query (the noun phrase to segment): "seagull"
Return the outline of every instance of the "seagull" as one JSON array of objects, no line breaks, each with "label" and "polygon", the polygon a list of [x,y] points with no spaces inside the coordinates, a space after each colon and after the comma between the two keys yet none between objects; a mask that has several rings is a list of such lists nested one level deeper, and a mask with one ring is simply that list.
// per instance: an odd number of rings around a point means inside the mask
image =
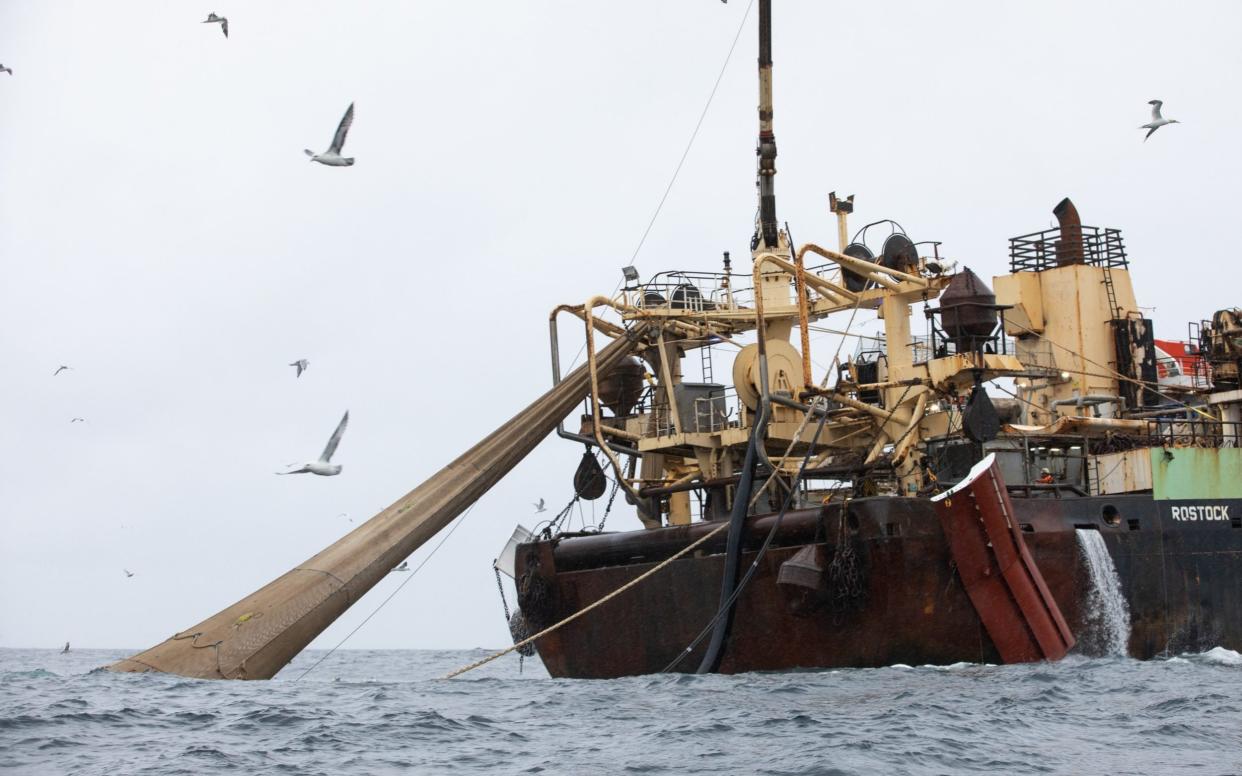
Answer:
[{"label": "seagull", "polygon": [[342,512],[337,515],[338,519],[340,517],[345,517],[349,520],[347,521],[351,523],[353,522],[351,517],[349,517],[347,513]]},{"label": "seagull", "polygon": [[1162,100],[1151,100],[1148,104],[1152,106],[1152,122],[1144,125],[1139,128],[1149,130],[1145,136],[1144,142],[1159,128],[1168,124],[1176,123],[1180,123],[1178,120],[1166,119],[1161,116]]},{"label": "seagull", "polygon": [[321,154],[317,154],[309,149],[304,149],[305,154],[310,157],[310,161],[316,161],[329,166],[352,166],[355,161],[354,157],[346,158],[340,155],[348,132],[352,124],[355,104],[351,103],[339,124],[329,149]]},{"label": "seagull", "polygon": [[124,572],[127,578],[133,577],[134,575],[135,574],[127,569],[123,569]]},{"label": "seagull", "polygon": [[201,23],[220,23],[223,34],[227,38],[228,36],[228,22],[227,18],[219,16],[213,12],[211,12],[206,20]]},{"label": "seagull", "polygon": [[400,565],[391,571],[398,572],[405,572],[409,571],[408,562],[404,560]]},{"label": "seagull", "polygon": [[75,417],[70,420],[71,423],[80,422],[85,422],[85,419],[80,417]]},{"label": "seagull", "polygon": [[64,365],[60,365],[54,372],[53,376],[57,376],[63,371],[70,370],[71,367]]},{"label": "seagull", "polygon": [[1,64],[0,65],[0,72],[5,72],[12,76],[12,69]]},{"label": "seagull", "polygon": [[70,650],[70,643],[67,641],[63,648],[61,652],[61,654],[65,654],[69,652]]},{"label": "seagull", "polygon": [[299,359],[289,364],[291,366],[296,367],[297,372],[296,376],[300,377],[303,372],[308,368],[310,362],[306,359]]},{"label": "seagull", "polygon": [[304,464],[296,470],[275,473],[279,475],[302,473],[311,473],[323,476],[333,476],[339,474],[343,467],[339,464],[329,464],[330,460],[340,442],[349,420],[349,412],[346,411],[318,460]]},{"label": "seagull", "polygon": [[533,504],[536,509],[536,513],[541,513],[545,511],[545,499],[541,498],[538,502]]}]

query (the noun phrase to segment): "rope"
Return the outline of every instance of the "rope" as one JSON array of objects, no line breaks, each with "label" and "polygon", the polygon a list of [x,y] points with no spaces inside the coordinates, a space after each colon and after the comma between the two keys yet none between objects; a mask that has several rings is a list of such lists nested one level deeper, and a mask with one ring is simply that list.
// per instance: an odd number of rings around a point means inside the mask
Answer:
[{"label": "rope", "polygon": [[436,553],[460,526],[477,503],[476,500],[460,517],[444,537],[395,590],[391,593],[369,614],[335,646],[293,681],[299,681],[316,668],[341,647],[395,597]]},{"label": "rope", "polygon": [[559,622],[507,648],[445,675],[442,679],[450,679],[482,666],[534,642],[582,616],[621,594],[697,548],[728,527],[729,523],[725,522],[661,563],[590,605],[563,619]]}]

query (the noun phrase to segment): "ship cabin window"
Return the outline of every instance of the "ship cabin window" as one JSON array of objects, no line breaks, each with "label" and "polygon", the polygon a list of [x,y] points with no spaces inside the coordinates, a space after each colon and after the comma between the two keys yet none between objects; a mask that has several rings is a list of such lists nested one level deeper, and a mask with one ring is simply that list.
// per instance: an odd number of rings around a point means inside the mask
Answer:
[{"label": "ship cabin window", "polygon": [[1120,513],[1115,506],[1111,504],[1107,504],[1102,509],[1102,518],[1105,523],[1111,526],[1119,526],[1121,519]]}]

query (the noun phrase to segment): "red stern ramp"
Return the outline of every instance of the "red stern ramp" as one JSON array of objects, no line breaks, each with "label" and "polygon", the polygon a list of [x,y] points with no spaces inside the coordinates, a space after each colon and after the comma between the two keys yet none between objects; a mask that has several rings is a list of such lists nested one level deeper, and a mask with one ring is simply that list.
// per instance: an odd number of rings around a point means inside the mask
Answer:
[{"label": "red stern ramp", "polygon": [[1074,646],[1075,640],[1025,544],[1004,483],[992,453],[973,467],[965,479],[950,490],[932,499],[960,577],[976,612],[1005,663],[1060,660]]}]

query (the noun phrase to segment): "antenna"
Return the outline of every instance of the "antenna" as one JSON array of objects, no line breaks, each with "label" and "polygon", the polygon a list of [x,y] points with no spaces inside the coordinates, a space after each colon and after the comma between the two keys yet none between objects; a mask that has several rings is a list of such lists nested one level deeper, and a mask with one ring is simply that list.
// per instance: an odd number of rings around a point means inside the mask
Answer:
[{"label": "antenna", "polygon": [[854,194],[849,195],[845,200],[837,198],[835,191],[829,193],[829,199],[830,211],[837,216],[838,224],[839,250],[844,252],[849,243],[847,227],[848,215],[852,213],[854,208]]}]

